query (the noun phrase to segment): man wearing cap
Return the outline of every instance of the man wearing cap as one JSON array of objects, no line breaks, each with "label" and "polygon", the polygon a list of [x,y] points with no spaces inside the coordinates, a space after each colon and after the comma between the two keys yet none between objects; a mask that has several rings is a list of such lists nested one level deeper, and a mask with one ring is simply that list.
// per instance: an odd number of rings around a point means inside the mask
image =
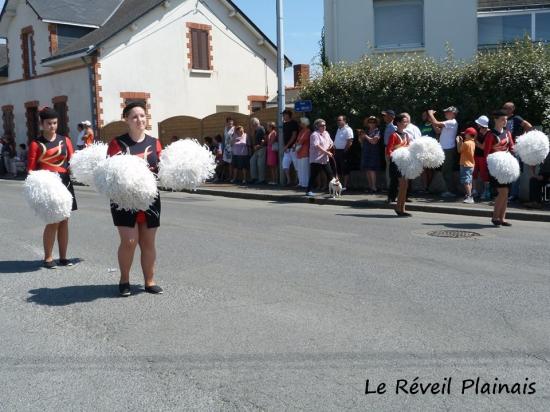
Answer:
[{"label": "man wearing cap", "polygon": [[94,141],[94,134],[91,123],[91,122],[87,120],[81,123],[84,127],[85,134],[84,135],[83,140],[86,147],[92,145]]},{"label": "man wearing cap", "polygon": [[77,125],[78,134],[77,139],[77,150],[81,150],[84,149],[85,146],[84,141],[85,131],[85,127],[82,122]]},{"label": "man wearing cap", "polygon": [[[512,102],[507,102],[502,106],[502,110],[507,114],[507,124],[506,128],[511,134],[515,143],[517,137],[522,135],[527,132],[533,129],[533,126],[519,115],[515,114],[515,104]],[[517,200],[519,197],[520,183],[521,179],[517,179],[512,185],[511,191],[509,199],[511,201]],[[520,169],[523,173],[523,163],[520,158],[516,156],[520,164]]]},{"label": "man wearing cap", "polygon": [[489,118],[483,114],[475,120],[478,132],[475,141],[474,163],[475,164],[473,177],[476,181],[482,183],[477,185],[480,191],[473,190],[474,198],[477,192],[481,194],[481,200],[491,200],[491,193],[489,175],[488,171],[487,160],[484,154],[484,143],[485,137],[489,129]]},{"label": "man wearing cap", "polygon": [[[385,127],[383,139],[384,139],[384,147],[387,147],[390,137],[397,129],[396,125],[394,123],[395,115],[395,111],[389,109],[381,112],[386,126]],[[386,163],[386,168],[385,172],[386,176],[386,185],[389,189],[390,183],[390,176],[389,172],[390,162],[390,157],[386,155],[385,157]]]},{"label": "man wearing cap", "polygon": [[442,197],[455,197],[456,195],[452,192],[454,188],[454,177],[457,161],[456,140],[458,129],[458,124],[456,120],[458,110],[455,106],[451,106],[443,110],[446,120],[444,121],[438,121],[434,116],[435,110],[428,110],[428,117],[433,126],[441,128],[440,142],[445,154],[445,160],[441,170],[447,187],[446,191],[442,193]]}]

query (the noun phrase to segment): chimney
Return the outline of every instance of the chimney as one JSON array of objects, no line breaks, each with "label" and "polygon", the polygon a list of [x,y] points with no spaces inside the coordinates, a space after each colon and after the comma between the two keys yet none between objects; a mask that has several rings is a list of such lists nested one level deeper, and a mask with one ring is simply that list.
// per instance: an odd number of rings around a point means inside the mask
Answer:
[{"label": "chimney", "polygon": [[310,66],[306,64],[296,64],[298,65],[294,65],[294,86],[297,87],[301,87],[304,83],[308,81],[310,76]]}]

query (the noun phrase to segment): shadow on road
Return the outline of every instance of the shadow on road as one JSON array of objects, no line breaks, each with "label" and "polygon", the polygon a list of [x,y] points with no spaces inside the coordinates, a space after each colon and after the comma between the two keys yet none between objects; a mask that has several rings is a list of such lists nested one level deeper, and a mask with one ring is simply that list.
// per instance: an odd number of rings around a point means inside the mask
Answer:
[{"label": "shadow on road", "polygon": [[0,273],[6,274],[7,273],[15,273],[32,272],[40,270],[42,266],[43,262],[42,260],[24,261],[21,260],[17,261],[0,261]]},{"label": "shadow on road", "polygon": [[351,217],[365,218],[382,219],[399,219],[399,217],[393,213],[389,213],[387,214],[336,214],[336,216]]},{"label": "shadow on road", "polygon": [[428,226],[443,226],[448,228],[457,229],[469,229],[471,230],[476,229],[480,229],[493,228],[496,226],[492,225],[479,224],[471,223],[423,223],[423,225]]},{"label": "shadow on road", "polygon": [[[30,297],[27,298],[27,302],[40,305],[55,306],[64,306],[79,303],[85,303],[94,301],[98,299],[113,298],[119,298],[117,284],[109,284],[107,285],[89,285],[69,286],[57,288],[44,288],[29,290]],[[132,286],[132,295],[143,293],[142,289]]]}]

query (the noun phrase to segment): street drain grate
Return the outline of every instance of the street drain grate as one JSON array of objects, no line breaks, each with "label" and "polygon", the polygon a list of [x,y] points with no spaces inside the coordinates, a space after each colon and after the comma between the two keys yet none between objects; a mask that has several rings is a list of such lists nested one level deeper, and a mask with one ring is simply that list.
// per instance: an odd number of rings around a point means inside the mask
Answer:
[{"label": "street drain grate", "polygon": [[479,237],[482,235],[481,234],[474,232],[470,231],[454,230],[440,230],[438,231],[433,231],[428,233],[429,236],[437,237],[450,238],[472,238]]}]

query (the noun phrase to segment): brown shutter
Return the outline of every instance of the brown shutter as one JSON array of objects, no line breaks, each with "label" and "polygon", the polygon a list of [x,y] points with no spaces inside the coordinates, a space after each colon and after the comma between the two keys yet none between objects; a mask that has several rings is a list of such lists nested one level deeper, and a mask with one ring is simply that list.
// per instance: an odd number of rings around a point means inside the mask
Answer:
[{"label": "brown shutter", "polygon": [[209,35],[208,31],[204,30],[193,29],[191,30],[192,40],[192,68],[202,70],[209,70],[209,46],[208,41]]}]

